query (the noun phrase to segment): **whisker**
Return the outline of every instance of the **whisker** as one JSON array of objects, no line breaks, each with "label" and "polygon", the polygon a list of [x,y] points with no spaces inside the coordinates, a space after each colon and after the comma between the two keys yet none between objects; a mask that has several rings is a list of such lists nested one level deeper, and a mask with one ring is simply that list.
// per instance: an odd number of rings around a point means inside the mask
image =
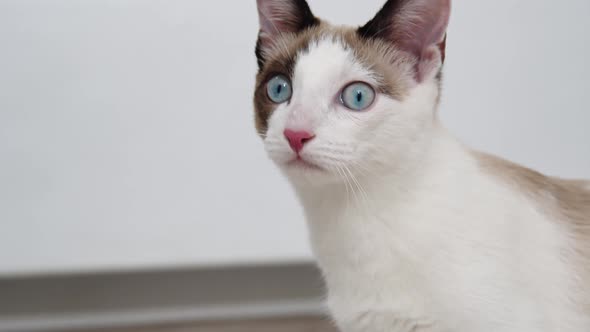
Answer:
[{"label": "whisker", "polygon": [[343,165],[344,170],[348,172],[350,178],[357,188],[362,199],[357,202],[362,206],[359,206],[364,214],[367,214],[368,211],[370,211],[368,205],[369,202],[367,193],[366,192],[358,180],[354,175],[350,169],[345,165]]},{"label": "whisker", "polygon": [[349,210],[350,206],[350,197],[349,184],[345,175],[343,171],[340,167],[336,165],[336,169],[342,180],[344,181],[346,190],[346,209]]}]

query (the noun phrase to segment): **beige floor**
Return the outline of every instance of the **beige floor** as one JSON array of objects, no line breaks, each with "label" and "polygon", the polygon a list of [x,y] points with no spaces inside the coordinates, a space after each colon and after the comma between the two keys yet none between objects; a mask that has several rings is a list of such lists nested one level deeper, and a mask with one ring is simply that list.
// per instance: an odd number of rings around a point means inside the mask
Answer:
[{"label": "beige floor", "polygon": [[224,322],[204,323],[190,325],[181,325],[157,326],[138,328],[116,329],[85,331],[83,332],[337,332],[337,330],[332,326],[328,320],[322,318],[302,317],[303,318],[247,321]]}]

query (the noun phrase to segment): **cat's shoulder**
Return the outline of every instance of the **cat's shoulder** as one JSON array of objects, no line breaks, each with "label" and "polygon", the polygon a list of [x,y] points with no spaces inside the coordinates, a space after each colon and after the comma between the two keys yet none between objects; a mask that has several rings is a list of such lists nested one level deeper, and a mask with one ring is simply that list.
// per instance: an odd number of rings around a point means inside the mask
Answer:
[{"label": "cat's shoulder", "polygon": [[574,292],[584,311],[590,316],[590,292],[587,287],[590,283],[590,233],[590,180],[571,180],[547,176],[541,173],[495,156],[479,152],[472,152],[480,169],[492,177],[508,186],[512,186],[516,191],[529,197],[534,203],[538,210],[543,212],[548,218],[557,222],[567,233],[567,238],[573,240],[570,260],[578,275],[578,290]]},{"label": "cat's shoulder", "polygon": [[477,151],[471,151],[472,154],[481,170],[501,182],[512,187],[519,192],[528,196],[546,208],[556,208],[567,217],[576,219],[577,221],[584,220],[590,223],[590,180],[575,180],[558,178],[545,175],[539,172],[493,155]]}]

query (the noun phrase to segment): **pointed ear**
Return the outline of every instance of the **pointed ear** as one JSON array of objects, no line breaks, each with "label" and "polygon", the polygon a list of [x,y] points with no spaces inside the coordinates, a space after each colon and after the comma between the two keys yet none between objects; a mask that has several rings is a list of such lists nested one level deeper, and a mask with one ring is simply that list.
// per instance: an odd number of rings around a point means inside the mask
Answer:
[{"label": "pointed ear", "polygon": [[388,0],[379,13],[363,27],[359,28],[358,32],[362,37],[371,38],[380,38],[392,43],[399,49],[408,53],[416,58],[416,76],[419,82],[430,76],[438,74],[445,57],[446,32],[449,20],[451,7],[451,0]]},{"label": "pointed ear", "polygon": [[257,54],[259,65],[262,66],[264,62],[263,53],[264,49],[272,46],[277,37],[285,33],[296,33],[313,26],[319,24],[319,20],[314,16],[309,6],[305,0],[257,0],[260,27],[259,36],[257,47]]}]

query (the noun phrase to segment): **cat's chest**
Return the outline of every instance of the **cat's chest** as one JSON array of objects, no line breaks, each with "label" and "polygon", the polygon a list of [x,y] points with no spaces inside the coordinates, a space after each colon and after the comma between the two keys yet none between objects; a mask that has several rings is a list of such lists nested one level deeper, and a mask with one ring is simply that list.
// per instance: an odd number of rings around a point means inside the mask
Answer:
[{"label": "cat's chest", "polygon": [[[392,225],[392,219],[398,217],[390,212],[387,216],[364,217],[356,215],[348,215],[338,220],[323,219],[324,224],[318,227],[312,227],[311,234],[313,249],[328,284],[328,306],[337,320],[347,327],[344,331],[377,331],[376,326],[400,326],[394,331],[434,331],[423,327],[433,325],[429,315],[433,310],[433,295],[430,291],[430,260],[434,258],[433,251],[437,241],[424,241],[416,242],[418,229],[412,227],[405,229]],[[423,240],[433,236],[428,232],[420,235]]]},{"label": "cat's chest", "polygon": [[[470,199],[469,195],[428,195],[418,203],[406,202],[371,210],[371,214],[351,213],[308,213],[312,246],[328,286],[328,305],[334,317],[342,326],[344,332],[383,331],[493,331],[494,321],[505,321],[521,327],[549,326],[551,318],[545,315],[546,310],[532,294],[543,292],[546,288],[521,280],[534,280],[535,271],[549,264],[558,265],[548,259],[552,255],[551,246],[540,245],[536,239],[545,237],[551,230],[542,230],[544,224],[535,211],[525,208],[516,197],[513,205],[500,209],[482,199]],[[527,315],[516,315],[512,309],[512,304],[527,309]],[[559,284],[558,276],[545,274],[549,284]],[[535,225],[535,233],[519,231],[527,225]],[[536,253],[535,257],[544,257],[543,262],[521,257],[531,257],[529,253]],[[400,326],[395,329],[383,329],[392,326]]]},{"label": "cat's chest", "polygon": [[312,214],[308,217],[312,247],[320,265],[328,275],[334,275],[334,283],[341,282],[367,284],[366,281],[409,284],[407,282],[420,283],[428,275],[431,262],[446,244],[436,225],[426,226],[434,216],[409,206],[401,209],[390,206],[382,209],[372,208],[365,208],[358,211],[344,209],[342,213]]}]

